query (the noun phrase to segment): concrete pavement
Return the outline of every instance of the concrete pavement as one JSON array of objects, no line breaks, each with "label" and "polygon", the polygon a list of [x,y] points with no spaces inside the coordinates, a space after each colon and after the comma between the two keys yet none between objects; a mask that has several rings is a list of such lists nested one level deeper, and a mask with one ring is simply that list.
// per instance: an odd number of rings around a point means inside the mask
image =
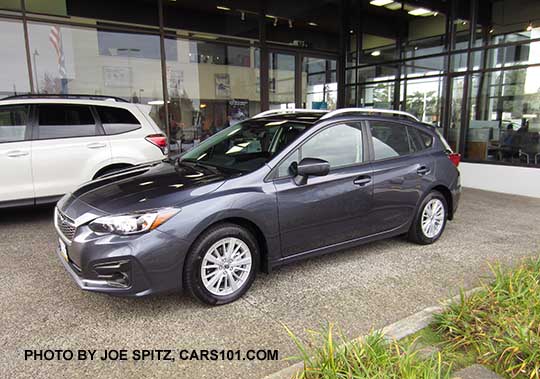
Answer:
[{"label": "concrete pavement", "polygon": [[418,246],[397,238],[370,244],[354,249],[289,265],[267,275],[261,274],[245,297],[235,303],[212,309],[176,294],[136,299],[117,298],[79,291],[54,254],[56,239],[52,223],[52,208],[2,211],[0,217],[0,369],[3,377],[97,377],[260,378],[293,363],[289,361],[250,361],[100,362],[24,361],[23,349],[192,349],[278,349],[281,359],[297,354],[295,348],[282,327],[281,322],[302,336],[305,329],[316,329],[327,321],[333,322],[350,336],[364,335],[372,328],[380,328],[456,294],[459,287],[472,288],[489,275],[488,262],[498,261],[509,265],[524,257],[540,254],[540,200],[468,189],[464,192],[456,220],[449,223],[442,239],[432,246]]}]

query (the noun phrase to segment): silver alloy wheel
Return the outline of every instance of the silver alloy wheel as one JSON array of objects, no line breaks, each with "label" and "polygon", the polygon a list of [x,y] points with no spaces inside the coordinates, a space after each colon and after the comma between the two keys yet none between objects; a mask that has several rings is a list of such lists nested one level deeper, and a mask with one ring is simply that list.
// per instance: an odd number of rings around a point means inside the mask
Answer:
[{"label": "silver alloy wheel", "polygon": [[441,231],[444,224],[445,216],[446,218],[444,205],[440,199],[434,198],[429,201],[424,208],[422,213],[421,224],[423,234],[428,238],[433,238],[437,236]]},{"label": "silver alloy wheel", "polygon": [[203,258],[201,268],[201,275],[202,281],[206,289],[214,295],[223,296],[232,294],[239,290],[246,282],[251,271],[252,261],[251,251],[245,242],[237,238],[231,237],[221,238],[208,249]]}]

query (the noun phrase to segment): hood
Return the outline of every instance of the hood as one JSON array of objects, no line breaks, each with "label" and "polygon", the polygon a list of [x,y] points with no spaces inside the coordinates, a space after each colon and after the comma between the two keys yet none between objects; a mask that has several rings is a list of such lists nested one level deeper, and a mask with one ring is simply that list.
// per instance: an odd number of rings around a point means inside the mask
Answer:
[{"label": "hood", "polygon": [[177,206],[190,201],[194,198],[214,191],[222,185],[227,178],[226,174],[212,169],[193,165],[171,163],[166,161],[153,164],[137,166],[103,178],[86,183],[75,191],[71,196],[72,202],[83,202],[95,209],[110,214],[122,213],[140,210],[172,206]]}]

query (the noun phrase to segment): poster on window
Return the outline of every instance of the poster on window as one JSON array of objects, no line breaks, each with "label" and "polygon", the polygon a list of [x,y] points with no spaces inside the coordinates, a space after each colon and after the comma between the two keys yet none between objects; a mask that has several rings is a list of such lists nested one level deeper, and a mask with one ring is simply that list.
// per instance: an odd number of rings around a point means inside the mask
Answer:
[{"label": "poster on window", "polygon": [[233,100],[229,100],[227,113],[228,119],[228,126],[230,126],[249,118],[249,100],[245,99],[235,99]]},{"label": "poster on window", "polygon": [[103,66],[103,73],[104,83],[105,87],[130,87],[131,79],[131,70],[129,67],[125,67]]},{"label": "poster on window", "polygon": [[215,85],[216,97],[221,98],[226,98],[231,96],[231,94],[230,79],[229,74],[215,74]]}]

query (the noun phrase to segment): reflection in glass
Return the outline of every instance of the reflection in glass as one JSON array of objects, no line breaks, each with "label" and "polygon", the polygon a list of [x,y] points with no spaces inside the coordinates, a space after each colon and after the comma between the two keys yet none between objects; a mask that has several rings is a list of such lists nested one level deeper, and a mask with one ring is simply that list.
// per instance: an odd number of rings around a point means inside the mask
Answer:
[{"label": "reflection in glass", "polygon": [[467,135],[466,157],[473,160],[492,160],[529,165],[540,165],[540,67],[531,67],[526,69],[497,71],[474,75],[471,102],[471,118]]},{"label": "reflection in glass", "polygon": [[270,52],[269,55],[269,105],[270,109],[276,109],[295,108],[295,95],[294,91],[295,77],[295,56],[291,54],[279,53]]},{"label": "reflection in glass", "polygon": [[171,132],[172,149],[187,150],[219,131],[254,115],[260,111],[260,97],[258,81],[259,69],[256,65],[259,51],[249,46],[238,46],[214,42],[198,41],[177,38],[168,40],[174,47],[167,51],[166,59],[169,103],[169,121]]},{"label": "reflection in glass", "polygon": [[303,108],[312,109],[336,109],[337,99],[336,60],[325,59],[321,58],[304,57],[302,64],[302,100]]},{"label": "reflection in glass", "polygon": [[26,58],[22,22],[16,21],[0,20],[0,43],[2,47],[2,68],[0,71],[0,97],[17,94],[26,93],[30,91],[27,65]]}]

